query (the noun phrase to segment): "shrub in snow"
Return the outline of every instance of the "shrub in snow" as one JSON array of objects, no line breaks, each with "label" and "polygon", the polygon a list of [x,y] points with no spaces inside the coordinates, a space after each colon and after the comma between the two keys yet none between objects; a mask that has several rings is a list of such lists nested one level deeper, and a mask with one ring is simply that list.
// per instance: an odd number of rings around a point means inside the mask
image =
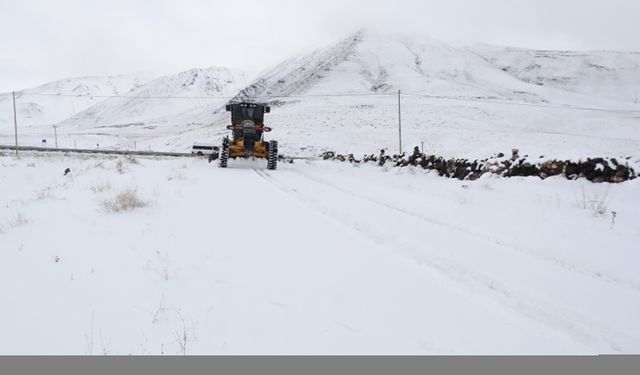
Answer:
[{"label": "shrub in snow", "polygon": [[49,187],[47,187],[43,189],[35,192],[35,199],[37,200],[41,200],[46,199],[51,197],[51,188]]},{"label": "shrub in snow", "polygon": [[168,182],[169,181],[176,180],[186,180],[186,176],[183,173],[175,172],[171,174],[167,177]]},{"label": "shrub in snow", "polygon": [[17,212],[15,216],[7,220],[7,222],[8,226],[13,227],[17,227],[25,225],[29,223],[29,221],[21,212]]},{"label": "shrub in snow", "polygon": [[130,164],[139,164],[138,160],[136,159],[134,155],[125,155],[125,160]]},{"label": "shrub in snow", "polygon": [[122,174],[124,173],[126,169],[122,160],[123,159],[118,159],[116,163],[116,169],[118,172],[118,173]]},{"label": "shrub in snow", "polygon": [[108,199],[102,202],[103,208],[108,212],[116,212],[129,211],[133,209],[147,206],[147,202],[146,202],[139,197],[135,188],[129,188],[121,192],[111,199]]},{"label": "shrub in snow", "polygon": [[104,182],[100,182],[96,183],[90,187],[90,190],[95,193],[98,193],[106,191],[111,189],[111,185],[109,181],[102,181]]},{"label": "shrub in snow", "polygon": [[[591,211],[594,217],[602,217],[606,216],[610,212],[607,206],[608,196],[608,189],[602,196],[598,195],[588,196],[586,195],[583,187],[582,194],[580,198],[576,197],[576,203],[577,207],[586,210]],[[613,217],[612,222],[612,226],[615,219]]]},{"label": "shrub in snow", "polygon": [[608,209],[605,201],[601,199],[591,199],[584,203],[584,209],[591,211],[594,217],[603,217],[607,215]]}]

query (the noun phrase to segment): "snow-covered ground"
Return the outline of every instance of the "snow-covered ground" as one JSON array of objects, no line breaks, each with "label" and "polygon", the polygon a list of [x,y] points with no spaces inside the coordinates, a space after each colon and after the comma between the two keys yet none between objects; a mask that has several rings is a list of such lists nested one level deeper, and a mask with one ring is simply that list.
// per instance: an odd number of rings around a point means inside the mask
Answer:
[{"label": "snow-covered ground", "polygon": [[[218,354],[365,354],[459,353],[463,354],[640,353],[640,209],[640,179],[613,185],[553,178],[500,178],[486,174],[477,181],[450,180],[421,169],[306,161],[280,165],[277,171],[265,171],[263,162],[233,162],[226,171],[199,159],[116,158],[23,153],[19,160],[5,151],[0,158],[0,354]],[[20,144],[27,145],[53,144],[56,123],[59,147],[189,151],[194,142],[221,142],[230,119],[223,106],[229,98],[268,101],[273,109],[264,122],[274,130],[266,138],[279,140],[279,152],[291,156],[316,156],[327,150],[358,155],[398,150],[397,90],[402,90],[402,139],[405,151],[424,144],[424,153],[448,157],[483,158],[517,149],[531,160],[611,157],[640,170],[640,105],[638,101],[640,54],[629,52],[532,51],[492,46],[457,47],[427,38],[362,31],[312,53],[288,59],[256,76],[224,68],[197,69],[154,79],[138,75],[66,79],[17,93]],[[0,144],[13,144],[13,112],[10,95],[0,94]],[[125,190],[138,197],[142,206],[126,212],[112,212],[104,206]]]},{"label": "snow-covered ground", "polygon": [[[611,185],[552,178],[496,178],[486,175],[474,182],[446,179],[420,169],[401,169],[327,162],[301,162],[280,165],[277,171],[266,171],[262,162],[232,161],[229,169],[219,169],[202,159],[174,159],[86,157],[24,153],[20,159],[6,154],[0,158],[0,333],[1,354],[230,354],[375,354],[449,353],[490,354],[638,353],[640,349],[640,252],[640,180]],[[127,212],[107,212],[103,203],[131,187],[147,205]]]}]

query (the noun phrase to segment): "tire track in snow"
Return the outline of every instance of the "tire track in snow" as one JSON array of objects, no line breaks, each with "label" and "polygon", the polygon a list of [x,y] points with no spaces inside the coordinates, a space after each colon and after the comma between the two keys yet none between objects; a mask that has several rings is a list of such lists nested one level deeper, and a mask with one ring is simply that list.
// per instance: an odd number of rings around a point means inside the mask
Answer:
[{"label": "tire track in snow", "polygon": [[569,264],[559,259],[553,257],[536,254],[531,251],[527,251],[520,246],[503,241],[445,222],[430,218],[414,212],[409,211],[387,203],[379,201],[336,185],[327,181],[307,174],[298,170],[291,170],[306,178],[339,191],[384,207],[414,218],[436,225],[462,233],[464,235],[472,236],[487,242],[518,253],[534,259],[540,260],[574,273],[579,274],[620,287],[627,288],[636,292],[640,292],[640,286],[632,281],[620,279],[610,275],[604,275],[600,272],[593,271],[573,264]]},{"label": "tire track in snow", "polygon": [[[257,174],[278,189],[311,208],[351,228],[368,240],[375,239],[376,244],[385,248],[392,252],[397,252],[398,247],[414,261],[435,271],[446,279],[479,297],[493,302],[548,328],[563,333],[573,340],[591,348],[596,352],[602,352],[603,344],[610,352],[621,352],[628,351],[609,339],[608,337],[627,337],[622,333],[612,331],[585,317],[577,312],[568,310],[531,296],[520,296],[513,290],[496,280],[472,271],[456,263],[431,254],[427,255],[423,254],[412,246],[395,242],[392,246],[388,244],[389,240],[372,230],[366,230],[361,225],[357,225],[335,212],[331,213],[328,206],[316,198],[317,192],[305,193],[301,189],[297,189],[278,181],[265,171],[254,170]],[[351,193],[306,176],[302,172],[290,170],[316,184],[322,184],[343,194],[373,203],[379,207],[401,213],[410,218],[417,219],[465,233],[472,236],[473,234],[445,223],[441,223],[422,218],[393,206]],[[608,338],[593,332],[593,330],[605,334]]]}]

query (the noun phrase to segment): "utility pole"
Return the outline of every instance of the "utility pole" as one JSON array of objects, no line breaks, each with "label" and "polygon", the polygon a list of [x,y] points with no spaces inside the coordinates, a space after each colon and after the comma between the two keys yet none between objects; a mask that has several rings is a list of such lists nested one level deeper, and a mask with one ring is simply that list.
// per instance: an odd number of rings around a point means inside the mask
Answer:
[{"label": "utility pole", "polygon": [[57,133],[57,126],[55,125],[53,125],[54,130],[55,144],[55,148],[58,148]]},{"label": "utility pole", "polygon": [[399,153],[401,156],[402,152],[402,144],[401,125],[401,90],[398,90],[398,111],[399,139]]},{"label": "utility pole", "polygon": [[18,144],[17,125],[17,113],[16,109],[15,92],[12,92],[13,102],[14,122],[15,145],[15,153],[17,157],[18,155]]}]

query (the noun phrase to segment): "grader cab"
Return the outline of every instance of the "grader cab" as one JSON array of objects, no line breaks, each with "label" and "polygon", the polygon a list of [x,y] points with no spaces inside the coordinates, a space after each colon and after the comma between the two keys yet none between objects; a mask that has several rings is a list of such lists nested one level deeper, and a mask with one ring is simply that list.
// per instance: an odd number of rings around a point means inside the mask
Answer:
[{"label": "grader cab", "polygon": [[232,139],[226,136],[223,140],[219,155],[219,167],[223,168],[227,167],[229,158],[262,158],[267,159],[267,169],[275,170],[277,166],[278,153],[276,140],[264,141],[264,133],[271,131],[271,128],[264,126],[264,114],[270,112],[270,107],[265,104],[245,102],[226,105],[226,110],[231,113],[231,122],[233,123],[226,128],[232,131]]}]

